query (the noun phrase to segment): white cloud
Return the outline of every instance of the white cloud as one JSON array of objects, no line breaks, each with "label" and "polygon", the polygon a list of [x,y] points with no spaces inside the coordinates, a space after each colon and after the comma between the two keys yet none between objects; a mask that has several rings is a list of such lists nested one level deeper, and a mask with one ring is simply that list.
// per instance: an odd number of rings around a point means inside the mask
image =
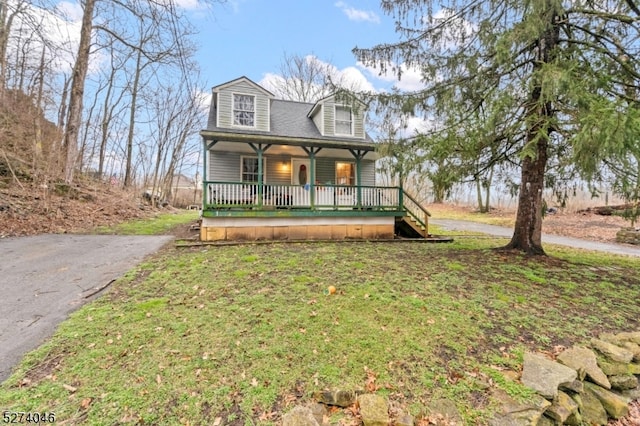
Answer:
[{"label": "white cloud", "polygon": [[348,18],[349,20],[356,21],[362,21],[374,23],[380,23],[380,19],[377,14],[372,11],[367,11],[354,8],[350,6],[346,3],[342,1],[335,2],[335,6],[342,10]]}]

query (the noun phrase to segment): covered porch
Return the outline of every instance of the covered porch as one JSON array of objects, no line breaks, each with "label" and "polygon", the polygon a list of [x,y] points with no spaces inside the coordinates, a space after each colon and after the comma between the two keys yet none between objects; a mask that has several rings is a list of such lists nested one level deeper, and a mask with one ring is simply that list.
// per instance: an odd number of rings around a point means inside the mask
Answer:
[{"label": "covered porch", "polygon": [[375,185],[375,144],[369,141],[349,141],[315,140],[273,136],[202,131],[205,150],[201,239],[205,241],[220,240],[289,239],[338,239],[351,238],[392,239],[397,233],[397,221],[409,215],[417,218],[414,226],[423,237],[427,235],[427,212],[399,187]]}]

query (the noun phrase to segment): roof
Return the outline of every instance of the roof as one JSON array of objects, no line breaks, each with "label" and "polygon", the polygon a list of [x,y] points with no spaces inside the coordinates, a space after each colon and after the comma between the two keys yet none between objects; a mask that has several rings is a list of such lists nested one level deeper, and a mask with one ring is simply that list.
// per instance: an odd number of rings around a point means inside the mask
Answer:
[{"label": "roof", "polygon": [[225,88],[236,84],[242,81],[246,82],[262,92],[269,97],[273,98],[275,96],[263,87],[253,81],[245,76],[243,76],[227,82],[213,87],[212,90],[213,92],[217,92]]},{"label": "roof", "polygon": [[321,145],[337,147],[347,145],[357,146],[362,149],[373,150],[375,145],[369,135],[365,133],[365,139],[359,139],[340,137],[323,136],[314,123],[308,116],[315,104],[310,103],[272,99],[271,103],[270,132],[250,130],[239,128],[223,128],[217,127],[215,106],[212,102],[209,114],[207,128],[201,132],[202,136],[208,139],[228,135],[225,139],[232,141],[246,141],[246,137],[251,135],[269,137],[278,143],[286,144],[287,139],[291,139],[292,145],[305,145],[304,141],[317,143]]}]

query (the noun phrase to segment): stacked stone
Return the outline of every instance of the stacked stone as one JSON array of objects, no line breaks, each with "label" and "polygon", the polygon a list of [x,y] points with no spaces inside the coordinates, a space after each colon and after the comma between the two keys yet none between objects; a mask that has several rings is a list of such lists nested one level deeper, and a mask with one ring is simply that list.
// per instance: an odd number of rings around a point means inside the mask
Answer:
[{"label": "stacked stone", "polygon": [[617,419],[627,415],[629,402],[640,398],[640,332],[606,334],[590,341],[589,347],[576,346],[559,354],[554,362],[543,356],[530,353],[525,354],[521,382],[534,390],[547,401],[543,404],[538,404],[539,410],[527,419],[515,424],[544,426],[549,425],[606,425],[610,419]]},{"label": "stacked stone", "polygon": [[616,234],[616,241],[622,243],[632,244],[636,245],[640,245],[640,229],[632,228],[621,228]]}]

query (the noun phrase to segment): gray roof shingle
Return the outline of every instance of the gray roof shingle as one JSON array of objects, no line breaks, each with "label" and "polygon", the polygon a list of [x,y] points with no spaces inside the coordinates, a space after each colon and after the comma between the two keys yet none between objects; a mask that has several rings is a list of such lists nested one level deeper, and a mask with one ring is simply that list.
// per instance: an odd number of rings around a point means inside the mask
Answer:
[{"label": "gray roof shingle", "polygon": [[[270,107],[271,112],[270,123],[271,132],[256,131],[237,128],[221,128],[217,127],[216,118],[216,111],[215,107],[212,103],[209,113],[207,130],[229,133],[267,135],[309,139],[319,139],[339,141],[346,141],[346,138],[323,136],[320,132],[311,118],[307,116],[315,104],[310,103],[272,99]],[[367,134],[364,142],[372,142],[372,139]]]}]

